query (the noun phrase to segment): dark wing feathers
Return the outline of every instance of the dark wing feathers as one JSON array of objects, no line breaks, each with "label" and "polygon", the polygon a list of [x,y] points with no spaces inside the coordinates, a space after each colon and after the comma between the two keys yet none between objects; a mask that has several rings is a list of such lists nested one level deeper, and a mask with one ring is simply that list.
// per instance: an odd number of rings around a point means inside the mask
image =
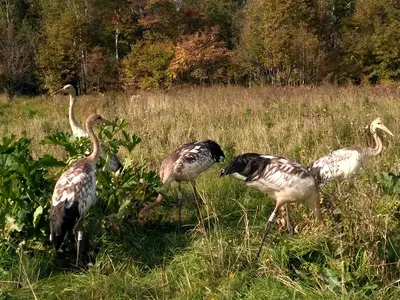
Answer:
[{"label": "dark wing feathers", "polygon": [[221,162],[224,160],[225,156],[219,144],[211,140],[206,140],[195,143],[195,144],[206,148],[208,149],[216,162]]},{"label": "dark wing feathers", "polygon": [[309,166],[307,169],[312,175],[314,178],[317,184],[319,185],[323,184],[325,180],[324,179],[321,173],[321,167],[317,167]]},{"label": "dark wing feathers", "polygon": [[56,250],[58,250],[63,242],[65,236],[67,232],[72,230],[76,222],[80,218],[79,207],[78,209],[79,203],[77,202],[73,202],[72,205],[68,208],[65,207],[65,201],[60,203],[56,206],[52,206],[50,210],[50,226],[51,240]]},{"label": "dark wing feathers", "polygon": [[222,168],[220,177],[221,176],[237,173],[244,176],[243,172],[250,161],[260,156],[262,154],[254,153],[246,153],[237,157],[231,162],[223,169]]},{"label": "dark wing feathers", "polygon": [[123,167],[124,167],[122,163],[120,161],[117,155],[115,154],[111,154],[108,160],[108,166],[107,164],[108,169],[112,172],[122,171]]},{"label": "dark wing feathers", "polygon": [[[196,160],[198,155],[204,155],[211,156],[212,159],[217,162],[221,162],[224,160],[225,156],[220,146],[215,142],[211,140],[205,140],[197,142],[191,142],[181,145],[170,154],[170,160],[177,161],[181,157],[183,152],[185,152],[184,156],[186,161],[190,163]],[[196,149],[196,147],[199,147],[198,151],[190,151]]]},{"label": "dark wing feathers", "polygon": [[258,176],[261,176],[267,167],[271,162],[272,160],[269,158],[267,158],[260,156],[251,160],[247,165],[242,174],[242,175],[246,177],[246,182],[252,181],[252,180]]}]

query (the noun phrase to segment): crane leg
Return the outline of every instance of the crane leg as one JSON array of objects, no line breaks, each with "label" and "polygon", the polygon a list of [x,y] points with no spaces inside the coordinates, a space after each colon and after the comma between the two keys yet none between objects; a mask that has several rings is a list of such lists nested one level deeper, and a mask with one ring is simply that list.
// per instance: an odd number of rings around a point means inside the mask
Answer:
[{"label": "crane leg", "polygon": [[289,235],[293,236],[294,232],[293,225],[292,226],[289,214],[289,207],[287,203],[285,206],[286,218],[286,222],[287,228]]},{"label": "crane leg", "polygon": [[267,235],[271,227],[271,225],[274,219],[278,209],[279,209],[279,205],[276,205],[267,222],[266,225],[263,236],[261,244],[259,249],[256,255],[256,261],[257,261],[262,250],[263,245],[265,241]]},{"label": "crane leg", "polygon": [[80,242],[83,238],[83,231],[80,230],[76,233],[78,233],[77,242],[77,253],[76,262],[76,266],[77,268],[79,263],[80,247]]},{"label": "crane leg", "polygon": [[194,194],[196,205],[197,212],[199,219],[200,221],[201,219],[200,204],[201,204],[199,199],[200,197],[200,196],[197,191],[195,181],[192,181],[190,182],[193,188]]},{"label": "crane leg", "polygon": [[76,260],[76,266],[77,268],[79,263],[80,249],[80,245],[81,241],[83,238],[83,231],[84,217],[82,217],[77,223],[75,226],[76,234],[77,232],[76,239],[76,247],[77,251]]},{"label": "crane leg", "polygon": [[195,197],[196,200],[199,205],[206,204],[207,204],[207,201],[201,197],[197,190],[195,181],[192,181],[191,183],[192,185]]},{"label": "crane leg", "polygon": [[177,202],[178,212],[178,219],[179,217],[178,226],[178,233],[181,227],[181,217],[182,201],[182,195],[181,184],[179,181],[178,190],[178,198]]}]

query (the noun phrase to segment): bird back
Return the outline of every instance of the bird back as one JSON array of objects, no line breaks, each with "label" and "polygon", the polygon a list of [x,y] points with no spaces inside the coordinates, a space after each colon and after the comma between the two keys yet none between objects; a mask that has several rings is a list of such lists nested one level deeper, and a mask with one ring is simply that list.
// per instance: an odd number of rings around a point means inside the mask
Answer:
[{"label": "bird back", "polygon": [[62,174],[57,182],[53,193],[50,212],[50,222],[51,240],[57,250],[61,245],[66,233],[74,228],[76,223],[86,212],[95,200],[95,194],[96,184],[94,166],[87,162],[86,158],[84,158],[75,163],[75,164]]}]

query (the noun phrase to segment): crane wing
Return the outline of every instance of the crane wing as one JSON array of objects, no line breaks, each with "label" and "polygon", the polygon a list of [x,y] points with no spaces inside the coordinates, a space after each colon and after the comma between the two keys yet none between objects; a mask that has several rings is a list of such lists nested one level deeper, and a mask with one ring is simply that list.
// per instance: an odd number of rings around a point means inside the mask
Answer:
[{"label": "crane wing", "polygon": [[319,183],[322,184],[326,183],[335,179],[343,179],[349,177],[352,170],[356,168],[356,164],[360,161],[360,153],[355,149],[347,148],[345,149],[340,149],[320,158],[312,164],[309,169]]}]

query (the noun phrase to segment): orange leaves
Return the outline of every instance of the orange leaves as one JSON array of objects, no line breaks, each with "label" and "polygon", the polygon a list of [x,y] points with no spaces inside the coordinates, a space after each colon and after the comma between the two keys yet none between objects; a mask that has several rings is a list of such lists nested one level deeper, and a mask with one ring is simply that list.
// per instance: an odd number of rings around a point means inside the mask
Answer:
[{"label": "orange leaves", "polygon": [[201,82],[208,81],[212,82],[217,81],[224,80],[228,61],[230,56],[230,52],[226,47],[225,43],[219,40],[218,31],[217,27],[214,27],[202,32],[197,32],[191,35],[183,36],[178,42],[175,47],[175,56],[169,67],[170,70],[179,81]]}]

